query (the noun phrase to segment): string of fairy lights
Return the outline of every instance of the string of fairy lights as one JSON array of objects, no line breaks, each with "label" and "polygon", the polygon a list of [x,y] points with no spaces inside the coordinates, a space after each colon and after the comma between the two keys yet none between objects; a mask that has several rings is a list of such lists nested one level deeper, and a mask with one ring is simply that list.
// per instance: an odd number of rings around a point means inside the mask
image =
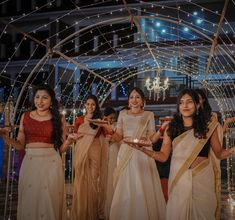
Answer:
[{"label": "string of fairy lights", "polygon": [[[11,85],[8,89],[9,98],[11,95],[18,105],[15,106],[14,123],[18,125],[21,114],[29,108],[29,100],[32,95],[32,88],[41,80],[48,83],[53,79],[55,92],[63,107],[62,111],[70,125],[76,116],[83,113],[83,105],[85,97],[92,92],[98,96],[101,105],[109,98],[115,90],[121,96],[126,97],[129,89],[135,80],[143,86],[143,77],[154,77],[156,68],[160,65],[162,78],[170,77],[170,89],[177,88],[178,84],[173,80],[186,75],[209,91],[215,100],[223,119],[234,115],[235,103],[230,97],[235,97],[235,62],[234,58],[235,48],[234,42],[235,30],[234,23],[224,15],[222,27],[219,22],[223,14],[224,3],[211,7],[206,4],[201,4],[197,1],[158,1],[154,2],[137,0],[133,3],[125,5],[123,1],[118,0],[114,1],[104,0],[92,4],[80,5],[75,1],[71,1],[73,6],[70,10],[64,10],[54,14],[46,14],[45,9],[52,9],[57,6],[58,2],[54,0],[40,6],[34,5],[31,11],[24,12],[16,17],[9,17],[0,20],[1,27],[0,40],[4,40],[15,31],[16,44],[8,55],[6,62],[1,63],[0,79],[9,80]],[[25,26],[21,25],[28,21],[38,19],[39,13],[44,13],[50,19],[42,19],[34,25]],[[72,173],[72,151],[69,151],[69,173]],[[233,164],[228,160],[227,172],[232,174]],[[17,61],[17,57],[21,54],[24,49],[25,61]],[[16,92],[16,88],[23,88],[24,92],[20,95]],[[216,37],[217,44],[212,54],[211,49]],[[2,1],[0,6],[6,5],[14,0]],[[207,71],[208,57],[212,57]],[[230,7],[235,7],[234,1],[230,2]],[[112,2],[113,6],[105,7]],[[228,185],[233,185],[230,179]],[[10,167],[14,167],[13,160]],[[233,129],[235,124],[230,124]],[[97,6],[100,10],[95,10]],[[9,195],[13,195],[10,190]]]}]

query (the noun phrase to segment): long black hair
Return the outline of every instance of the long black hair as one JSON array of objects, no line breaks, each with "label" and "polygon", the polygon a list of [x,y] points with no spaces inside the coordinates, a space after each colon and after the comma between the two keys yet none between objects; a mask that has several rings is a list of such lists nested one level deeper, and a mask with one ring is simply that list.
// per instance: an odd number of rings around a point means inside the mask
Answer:
[{"label": "long black hair", "polygon": [[110,106],[108,106],[104,109],[103,114],[104,116],[108,116],[112,114],[115,114],[116,116],[116,112],[114,108]]},{"label": "long black hair", "polygon": [[181,115],[179,109],[180,101],[183,96],[187,94],[191,97],[195,105],[195,111],[192,117],[193,117],[193,122],[192,127],[194,130],[194,136],[198,138],[206,138],[206,134],[208,130],[208,121],[206,120],[202,110],[200,106],[198,109],[199,103],[199,98],[197,94],[194,90],[186,88],[182,90],[179,94],[177,98],[177,111],[174,115],[173,119],[169,125],[169,129],[167,130],[167,134],[169,135],[172,140],[179,135],[185,131],[185,129],[182,116]]},{"label": "long black hair", "polygon": [[35,110],[36,108],[35,104],[34,103],[34,99],[37,92],[37,91],[42,90],[46,91],[50,97],[51,99],[51,104],[50,109],[52,117],[52,119],[51,117],[53,127],[51,139],[52,143],[54,143],[54,147],[57,151],[59,149],[63,142],[62,141],[62,124],[61,117],[62,117],[59,111],[59,103],[57,99],[56,98],[54,90],[48,85],[44,84],[37,86],[34,90],[33,97],[32,110]]},{"label": "long black hair", "polygon": [[[93,113],[92,119],[101,119],[101,112],[99,104],[98,99],[95,95],[91,94],[90,96],[89,94],[86,98],[85,104],[86,103],[88,99],[92,99],[95,103],[96,104],[95,111]],[[98,126],[91,123],[90,124],[91,128],[96,129]]]},{"label": "long black hair", "polygon": [[211,118],[212,114],[212,110],[207,97],[205,93],[202,89],[195,89],[196,93],[202,97],[202,110],[205,117],[208,122]]}]

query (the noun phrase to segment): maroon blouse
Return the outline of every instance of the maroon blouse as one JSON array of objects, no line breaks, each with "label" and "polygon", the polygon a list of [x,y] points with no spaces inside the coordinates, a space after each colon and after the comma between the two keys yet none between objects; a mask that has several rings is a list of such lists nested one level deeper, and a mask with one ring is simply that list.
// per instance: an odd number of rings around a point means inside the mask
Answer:
[{"label": "maroon blouse", "polygon": [[53,128],[52,120],[39,121],[34,119],[30,117],[30,112],[25,112],[24,115],[23,123],[25,136],[25,140],[26,144],[38,142],[47,143],[51,144],[52,142],[51,138],[52,134]]}]

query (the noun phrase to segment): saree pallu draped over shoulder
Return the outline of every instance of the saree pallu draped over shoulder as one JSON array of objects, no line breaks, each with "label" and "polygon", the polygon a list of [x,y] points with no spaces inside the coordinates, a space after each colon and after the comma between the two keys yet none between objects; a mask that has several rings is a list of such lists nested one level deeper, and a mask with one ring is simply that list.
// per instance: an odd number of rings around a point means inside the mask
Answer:
[{"label": "saree pallu draped over shoulder", "polygon": [[[118,155],[118,160],[116,169],[114,173],[114,194],[111,206],[110,215],[110,220],[165,220],[165,202],[161,186],[159,175],[156,166],[155,161],[139,151],[130,147],[130,146],[122,142]],[[133,118],[124,111],[120,113],[119,117],[122,117],[123,125],[123,133],[126,133],[125,129],[129,129],[130,127],[125,125],[131,125],[132,130],[133,128],[132,138],[148,137],[148,132],[152,126],[149,125],[152,123],[154,129],[154,117],[152,112],[145,112],[141,118]]]},{"label": "saree pallu draped over shoulder", "polygon": [[[195,138],[193,129],[185,132],[173,140],[173,150],[171,162],[168,193],[169,191],[169,199],[167,205],[167,220],[207,220],[220,219],[220,165],[211,148],[207,159],[203,161],[198,165],[192,169],[190,168],[193,162],[197,157],[203,147],[207,142],[215,130],[215,128],[220,135],[220,125],[216,120],[212,120],[209,125],[209,129],[206,139],[201,139]],[[220,141],[222,141],[221,134],[220,137]]]},{"label": "saree pallu draped over shoulder", "polygon": [[84,136],[76,142],[74,153],[74,171],[73,196],[71,218],[73,220],[95,220],[103,217],[104,213],[105,191],[107,179],[108,145],[107,141],[102,134],[97,138],[96,136],[98,129],[92,129],[89,124],[89,123],[85,122],[79,126],[78,133],[84,133]]},{"label": "saree pallu draped over shoulder", "polygon": [[[133,148],[128,147],[126,150],[125,157],[123,157],[121,161],[119,163],[115,171],[114,176],[114,186],[115,186],[120,175],[127,164],[128,162],[131,158],[133,154],[134,150]],[[145,111],[145,115],[142,119],[139,124],[136,128],[135,130],[132,138],[135,138],[140,139],[144,130],[145,130],[148,123],[149,117],[148,113],[147,115]]]}]

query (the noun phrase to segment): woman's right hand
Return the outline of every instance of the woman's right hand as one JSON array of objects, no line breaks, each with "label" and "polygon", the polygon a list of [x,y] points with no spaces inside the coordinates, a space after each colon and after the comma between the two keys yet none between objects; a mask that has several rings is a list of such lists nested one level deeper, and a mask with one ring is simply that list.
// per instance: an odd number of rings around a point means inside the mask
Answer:
[{"label": "woman's right hand", "polygon": [[83,136],[83,135],[75,133],[70,133],[72,134],[69,134],[67,139],[69,139],[67,140],[72,142],[75,141],[81,137]]},{"label": "woman's right hand", "polygon": [[111,136],[114,132],[113,127],[107,124],[104,124],[100,127],[104,127],[103,128],[105,132],[105,134],[111,134]]},{"label": "woman's right hand", "polygon": [[6,128],[0,128],[0,136],[7,136],[8,135],[10,131]]},{"label": "woman's right hand", "polygon": [[229,126],[230,124],[235,122],[235,116],[227,118],[226,117],[223,127],[224,134],[225,133],[229,130]]}]

